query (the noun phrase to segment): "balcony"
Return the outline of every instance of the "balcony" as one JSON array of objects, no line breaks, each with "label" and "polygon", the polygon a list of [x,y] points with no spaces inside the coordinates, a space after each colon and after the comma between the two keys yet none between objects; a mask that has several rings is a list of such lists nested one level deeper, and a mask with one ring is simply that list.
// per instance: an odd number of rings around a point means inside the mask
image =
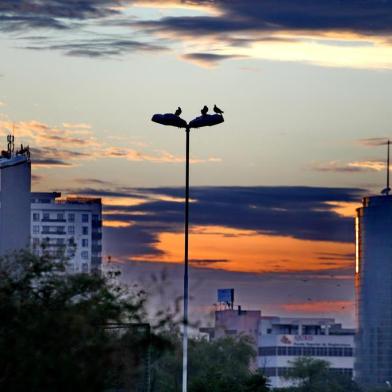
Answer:
[{"label": "balcony", "polygon": [[42,229],[41,234],[52,235],[64,235],[67,233],[64,231],[55,231],[47,230],[43,230]]}]

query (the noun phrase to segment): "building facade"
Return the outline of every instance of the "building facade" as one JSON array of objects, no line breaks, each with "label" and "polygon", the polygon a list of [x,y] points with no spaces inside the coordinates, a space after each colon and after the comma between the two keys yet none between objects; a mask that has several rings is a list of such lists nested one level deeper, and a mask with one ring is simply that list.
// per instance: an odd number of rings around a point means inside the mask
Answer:
[{"label": "building facade", "polygon": [[216,310],[215,315],[215,326],[211,328],[202,328],[201,332],[207,333],[211,340],[225,336],[237,336],[243,334],[252,336],[257,353],[256,362],[250,366],[259,368],[268,378],[272,388],[278,388],[292,386],[294,382],[284,379],[292,365],[292,361],[299,357],[311,357],[324,360],[330,363],[330,372],[348,375],[353,378],[354,358],[355,330],[342,328],[340,324],[335,323],[335,319],[327,318],[297,318],[270,316],[262,316],[260,311],[239,309],[237,310],[232,309]]},{"label": "building facade", "polygon": [[40,254],[46,252],[56,257],[65,258],[68,272],[100,272],[102,262],[102,210],[101,199],[85,197],[71,197],[61,198],[61,193],[31,193],[31,241],[33,250]]},{"label": "building facade", "polygon": [[260,326],[261,316],[261,312],[254,310],[242,310],[239,306],[238,310],[230,309],[226,309],[215,312],[215,327],[213,331],[214,335],[214,338],[218,338],[226,336],[235,336],[241,334],[249,335],[257,346],[258,334]]},{"label": "building facade", "polygon": [[31,179],[31,166],[29,154],[19,152],[16,154],[10,151],[2,153],[0,157],[0,255],[2,256],[16,250],[20,250],[29,246],[30,234],[30,201]]},{"label": "building facade", "polygon": [[310,357],[327,361],[330,365],[330,371],[335,373],[344,374],[353,377],[354,355],[354,330],[342,328],[340,324],[336,324],[334,319],[324,318],[299,318],[277,317],[262,317],[258,343],[258,366],[269,379],[272,388],[292,386],[292,382],[285,379],[294,359],[300,357]]},{"label": "building facade", "polygon": [[357,316],[358,328],[357,332],[355,374],[357,381],[364,385],[375,386],[385,386],[392,381],[392,248],[392,236],[390,232],[392,224],[392,196],[385,195],[364,198],[362,207],[357,210],[356,225],[356,270]]}]

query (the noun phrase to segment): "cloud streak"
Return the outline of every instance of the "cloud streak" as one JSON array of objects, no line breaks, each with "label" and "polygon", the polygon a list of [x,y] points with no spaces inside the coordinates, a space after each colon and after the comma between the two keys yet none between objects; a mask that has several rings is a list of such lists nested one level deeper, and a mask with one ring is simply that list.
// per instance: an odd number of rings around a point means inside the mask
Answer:
[{"label": "cloud streak", "polygon": [[[59,167],[65,168],[79,165],[86,161],[91,161],[99,159],[121,159],[133,162],[164,163],[178,164],[185,162],[185,157],[175,155],[165,150],[152,148],[151,146],[145,144],[139,145],[137,149],[133,147],[133,143],[130,139],[129,143],[123,142],[121,147],[114,145],[111,140],[98,140],[95,135],[89,124],[76,124],[66,123],[61,127],[52,127],[44,123],[35,120],[13,123],[9,121],[0,120],[0,135],[6,136],[13,128],[18,138],[18,139],[32,146],[31,150],[32,154],[32,164],[42,168]],[[192,157],[190,162],[193,164],[210,163],[219,163],[221,159],[214,157],[200,158],[196,157]]]},{"label": "cloud streak", "polygon": [[[264,59],[276,61],[294,61],[325,66],[388,69],[392,69],[392,3],[388,0],[339,1],[309,0],[288,1],[216,0],[205,1],[201,0],[160,0],[83,0],[79,1],[51,0],[32,4],[27,0],[4,0],[0,6],[0,30],[8,32],[23,32],[35,30],[49,29],[57,31],[60,38],[53,42],[49,35],[42,40],[27,39],[28,43],[25,47],[36,50],[53,50],[60,51],[67,55],[94,58],[119,57],[134,52],[159,52],[170,48],[183,59],[205,67],[216,66],[220,61],[244,58]],[[169,16],[158,18],[135,17],[141,7],[167,7]],[[101,35],[89,33],[85,27],[105,29],[111,34]],[[177,8],[196,10],[195,14],[178,14]],[[186,43],[185,47],[192,47],[192,52],[185,53],[178,43]],[[81,38],[74,34],[84,30],[85,38]]]},{"label": "cloud streak", "polygon": [[377,160],[366,160],[364,161],[356,161],[345,163],[334,161],[323,163],[313,164],[312,169],[316,171],[323,172],[346,173],[360,173],[372,171],[380,171],[384,170],[386,166],[385,162]]}]

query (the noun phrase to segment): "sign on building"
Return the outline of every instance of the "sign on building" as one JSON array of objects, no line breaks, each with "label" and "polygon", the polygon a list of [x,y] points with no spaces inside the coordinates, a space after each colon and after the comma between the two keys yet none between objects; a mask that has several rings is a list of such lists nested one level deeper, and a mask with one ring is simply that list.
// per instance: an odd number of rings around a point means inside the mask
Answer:
[{"label": "sign on building", "polygon": [[218,289],[217,294],[217,299],[219,303],[223,303],[227,304],[230,308],[233,308],[234,300],[234,289]]}]

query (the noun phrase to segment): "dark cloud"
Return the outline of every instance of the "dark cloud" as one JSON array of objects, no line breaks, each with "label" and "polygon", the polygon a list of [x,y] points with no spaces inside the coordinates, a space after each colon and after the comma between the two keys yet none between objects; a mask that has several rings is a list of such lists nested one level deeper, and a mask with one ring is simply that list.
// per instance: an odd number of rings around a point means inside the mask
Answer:
[{"label": "dark cloud", "polygon": [[48,167],[53,166],[63,166],[67,167],[72,166],[72,160],[79,158],[89,157],[87,154],[80,152],[61,149],[49,147],[43,147],[41,148],[31,148],[31,161],[34,166],[44,166]]},{"label": "dark cloud", "polygon": [[230,260],[224,259],[190,259],[189,261],[191,265],[206,266],[218,263],[225,263],[229,261]]},{"label": "dark cloud", "polygon": [[[392,31],[392,0],[329,0],[265,0],[261,1],[247,0],[199,0],[185,1],[181,0],[177,3],[203,6],[207,5],[217,8],[220,12],[214,16],[168,17],[157,20],[136,22],[144,28],[159,31],[179,32],[183,34],[202,35],[224,34],[239,32],[264,32],[293,30],[298,31],[348,31],[364,34],[375,34],[390,35]],[[0,16],[3,20],[2,29],[43,28],[50,28],[61,29],[66,27],[66,21],[85,21],[112,17],[121,21],[122,17],[121,6],[131,6],[139,1],[133,0],[47,0],[43,1],[19,0],[1,0],[0,5]],[[158,6],[166,1],[145,0],[144,3]]]},{"label": "dark cloud", "polygon": [[[73,180],[75,181],[74,182],[86,185],[86,184],[99,185],[106,185],[113,186],[113,182],[99,179],[95,178],[77,178]],[[100,194],[101,196],[103,195],[101,194]]]},{"label": "dark cloud", "polygon": [[[53,29],[58,31],[76,29],[93,24],[107,28],[119,26],[132,29],[133,28],[149,33],[163,33],[168,39],[192,37],[212,37],[221,44],[239,47],[247,46],[254,42],[275,41],[296,41],[295,35],[303,33],[348,32],[370,36],[382,36],[386,44],[391,41],[392,31],[392,0],[312,0],[267,0],[263,1],[245,0],[178,0],[179,5],[210,6],[220,11],[206,16],[174,16],[151,20],[138,20],[123,11],[124,7],[128,7],[141,2],[137,0],[47,0],[43,1],[19,0],[1,0],[0,5],[0,31],[11,32],[24,32],[40,29]],[[123,55],[135,51],[157,51],[166,49],[162,46],[114,36],[106,39],[91,36],[90,40],[79,40],[56,43],[33,41],[29,40],[28,48],[37,50],[44,49],[59,50],[70,56],[79,56],[92,58]],[[218,55],[211,46],[211,53],[191,53],[183,56],[189,60],[200,61],[214,65],[217,61],[234,58],[229,55]],[[146,0],[142,2],[158,7],[169,0]],[[276,36],[280,32],[284,32],[284,37]],[[287,32],[292,32],[292,37],[287,38]]]},{"label": "dark cloud", "polygon": [[223,55],[208,53],[189,53],[181,56],[183,59],[206,65],[213,66],[220,62],[221,61],[229,59],[242,58],[244,58],[244,56],[231,55]]},{"label": "dark cloud", "polygon": [[156,52],[166,50],[163,46],[127,39],[95,38],[97,39],[85,40],[81,40],[73,42],[54,43],[56,44],[48,43],[32,44],[24,48],[34,50],[58,50],[64,52],[67,56],[87,57],[92,58],[113,57],[120,56],[128,53],[137,52]]},{"label": "dark cloud", "polygon": [[[329,1],[319,0],[278,0],[257,1],[251,0],[216,0],[208,3],[218,8],[221,12],[217,16],[168,17],[158,20],[136,22],[140,26],[151,31],[168,32],[174,32],[185,35],[201,36],[220,35],[233,33],[291,31],[329,31],[352,32],[369,35],[390,35],[392,31],[392,1],[388,0],[333,0]],[[204,1],[196,1],[193,3],[203,5]]]},{"label": "dark cloud", "polygon": [[[337,214],[327,202],[359,202],[364,193],[362,189],[350,188],[285,187],[194,187],[191,191],[191,197],[194,201],[190,204],[190,219],[193,226],[220,226],[242,230],[251,230],[257,233],[294,237],[298,239],[343,242],[349,243],[354,241],[353,218],[343,217]],[[120,257],[129,258],[136,256],[155,254],[158,235],[163,232],[179,232],[183,231],[184,208],[183,203],[178,201],[183,197],[183,188],[144,188],[108,193],[112,196],[129,197],[145,194],[145,202],[138,205],[108,206],[103,208],[106,213],[111,212],[106,217],[110,220],[132,223],[131,227],[105,228],[107,253]],[[99,195],[100,191],[78,189],[77,193]]]},{"label": "dark cloud", "polygon": [[319,253],[318,260],[324,260],[339,261],[343,260],[354,261],[355,259],[355,253],[349,253],[345,254],[333,253],[321,252],[323,253]]},{"label": "dark cloud", "polygon": [[37,1],[25,0],[2,0],[0,3],[0,30],[5,31],[11,31],[35,29],[65,29],[70,28],[66,21],[79,21],[106,17],[118,13],[114,7],[124,3],[120,0],[54,0]]},{"label": "dark cloud", "polygon": [[54,18],[44,16],[34,15],[26,16],[22,15],[18,16],[9,16],[2,14],[0,9],[0,31],[7,32],[24,31],[32,29],[46,29],[65,30],[69,28],[66,24],[61,22]]}]

